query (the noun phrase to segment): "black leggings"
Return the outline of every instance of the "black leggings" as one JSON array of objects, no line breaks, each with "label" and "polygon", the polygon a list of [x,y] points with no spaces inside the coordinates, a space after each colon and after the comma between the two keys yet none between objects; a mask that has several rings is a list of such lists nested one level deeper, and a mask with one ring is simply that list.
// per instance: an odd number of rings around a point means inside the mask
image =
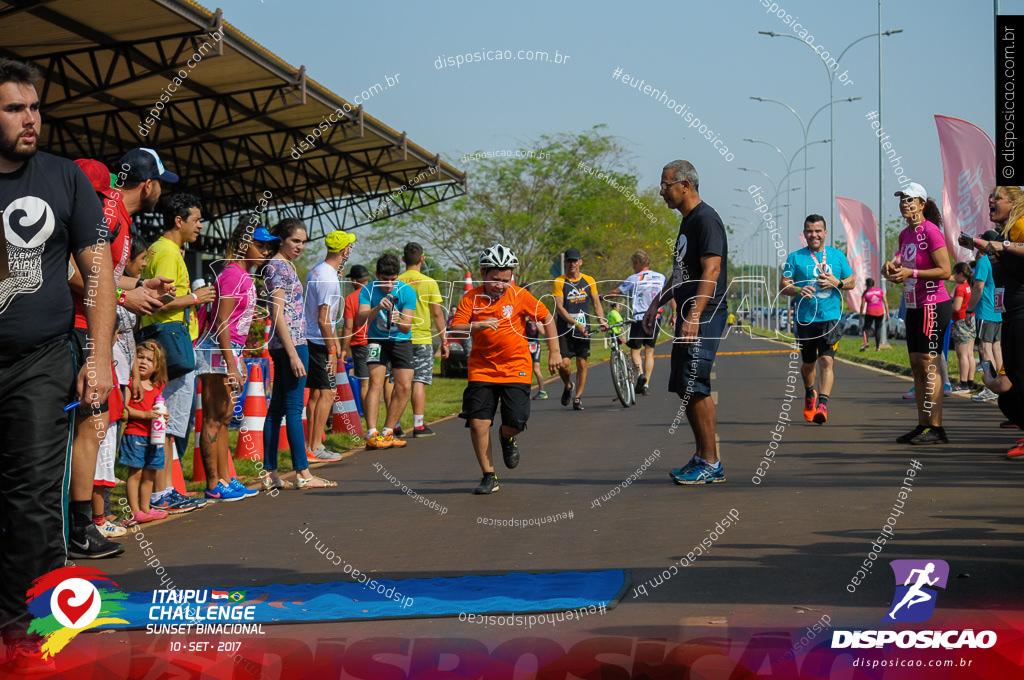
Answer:
[{"label": "black leggings", "polygon": [[883,315],[874,316],[870,315],[865,315],[863,318],[863,324],[862,328],[864,344],[868,344],[868,329],[873,323],[874,327],[874,336],[876,349],[880,346],[881,340],[881,331],[882,323],[884,319]]},{"label": "black leggings", "polygon": [[999,396],[998,403],[1001,410],[1008,419],[1024,429],[1024,319],[1012,320],[1006,320],[1004,316],[1001,334],[1003,353],[1003,366],[1007,377],[1011,382],[1011,387],[1009,391]]}]

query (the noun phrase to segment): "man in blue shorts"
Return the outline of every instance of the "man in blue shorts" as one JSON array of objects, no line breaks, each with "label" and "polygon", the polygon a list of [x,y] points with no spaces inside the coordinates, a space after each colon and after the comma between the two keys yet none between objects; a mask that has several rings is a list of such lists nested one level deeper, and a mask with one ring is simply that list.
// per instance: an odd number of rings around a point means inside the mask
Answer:
[{"label": "man in blue shorts", "polygon": [[668,390],[680,396],[695,440],[696,452],[687,464],[671,471],[670,475],[677,484],[693,485],[725,482],[724,470],[718,455],[715,437],[717,416],[715,403],[711,398],[711,372],[720,341],[724,334],[728,310],[725,303],[728,244],[724,226],[719,214],[699,197],[699,176],[692,163],[677,159],[665,166],[662,174],[661,195],[670,209],[679,211],[683,216],[676,242],[672,278],[650,304],[643,318],[643,329],[649,334],[655,330],[657,313],[674,296],[678,312],[675,325]]},{"label": "man in blue shorts", "polygon": [[[827,234],[825,219],[818,214],[810,214],[805,220],[803,233],[808,246],[788,255],[780,285],[780,294],[796,298],[796,315],[795,334],[802,356],[802,375],[805,388],[804,416],[806,421],[824,424],[827,420],[827,407],[834,380],[833,360],[842,332],[839,322],[842,309],[842,291],[855,287],[853,272],[846,257],[841,251],[824,245]],[[815,390],[816,365],[821,370],[818,379],[818,390]]]}]

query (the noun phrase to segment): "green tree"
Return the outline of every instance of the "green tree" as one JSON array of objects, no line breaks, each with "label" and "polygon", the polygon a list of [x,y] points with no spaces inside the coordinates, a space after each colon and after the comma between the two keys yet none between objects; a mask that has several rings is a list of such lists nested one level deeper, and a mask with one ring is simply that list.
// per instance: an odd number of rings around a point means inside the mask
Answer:
[{"label": "green tree", "polygon": [[561,251],[573,245],[584,255],[586,272],[598,279],[620,279],[632,272],[628,256],[639,247],[650,252],[653,268],[665,269],[671,257],[666,242],[674,237],[678,218],[665,207],[656,187],[638,190],[636,172],[629,164],[625,147],[616,139],[601,133],[601,125],[579,134],[561,133],[541,136],[535,143],[522,145],[535,151],[534,156],[473,160],[468,162],[469,186],[465,196],[381,222],[375,229],[372,242],[378,249],[417,239],[427,252],[436,256],[440,267],[476,273],[479,253],[486,247],[500,242],[513,250],[522,262],[516,279],[522,283],[551,279],[550,269]]}]

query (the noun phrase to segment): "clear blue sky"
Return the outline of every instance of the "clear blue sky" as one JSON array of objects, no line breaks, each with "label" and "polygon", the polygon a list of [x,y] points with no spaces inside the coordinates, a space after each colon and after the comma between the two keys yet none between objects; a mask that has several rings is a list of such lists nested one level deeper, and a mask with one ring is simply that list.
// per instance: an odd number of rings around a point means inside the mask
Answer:
[{"label": "clear blue sky", "polygon": [[[399,84],[367,101],[366,111],[466,171],[473,164],[457,162],[460,154],[480,149],[514,149],[544,133],[579,132],[601,123],[632,152],[643,186],[657,183],[664,163],[679,157],[693,162],[701,176],[701,196],[742,233],[752,213],[731,204],[754,205],[738,191],[763,178],[737,168],[761,169],[778,181],[787,173],[781,157],[767,145],[744,143],[743,138],[766,140],[790,156],[804,143],[797,119],[780,105],[750,100],[751,95],[777,99],[789,104],[806,120],[828,100],[828,78],[819,56],[797,40],[758,35],[759,29],[793,34],[792,29],[756,0],[705,2],[473,2],[466,0],[435,2],[326,3],[307,0],[219,0],[225,19],[293,65],[306,64],[308,75],[349,100],[388,75],[400,74]],[[884,130],[901,156],[906,172],[939,199],[943,174],[933,114],[963,118],[994,135],[993,6],[991,1],[933,2],[922,0],[884,0],[882,29],[903,29],[903,33],[883,38]],[[873,38],[853,46],[840,63],[853,84],[836,86],[836,97],[862,97],[861,101],[835,104],[835,194],[860,200],[878,210],[878,146],[865,114],[878,108],[877,40]],[[823,2],[780,0],[779,4],[835,56],[854,40],[877,31],[876,1]],[[731,163],[667,106],[611,78],[616,68],[666,92],[704,121],[735,156]],[[437,58],[488,50],[534,50],[570,56],[568,62],[484,61],[436,69]],[[828,144],[809,146],[808,210],[829,216]],[[792,193],[791,249],[802,220],[804,189]],[[895,174],[886,169],[886,216],[895,215]],[[812,124],[809,140],[829,138],[827,109]],[[1024,0],[1003,0],[1002,14],[1024,14]],[[805,187],[803,171],[792,176],[792,186]],[[802,153],[792,167],[803,168]]]}]

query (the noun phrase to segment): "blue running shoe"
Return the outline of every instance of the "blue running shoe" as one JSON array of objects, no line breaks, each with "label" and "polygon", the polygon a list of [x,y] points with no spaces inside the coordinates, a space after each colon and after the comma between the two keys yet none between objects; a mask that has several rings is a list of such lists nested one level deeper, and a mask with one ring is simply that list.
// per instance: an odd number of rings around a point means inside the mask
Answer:
[{"label": "blue running shoe", "polygon": [[243,497],[251,497],[256,495],[259,493],[258,489],[249,489],[235,478],[231,478],[231,481],[228,487],[230,489],[243,494]]},{"label": "blue running shoe", "polygon": [[674,476],[673,480],[676,484],[685,485],[692,485],[718,483],[726,481],[724,474],[724,467],[720,466],[716,469],[711,466],[702,460],[682,474]]},{"label": "blue running shoe", "polygon": [[684,474],[690,470],[694,466],[699,464],[699,460],[697,455],[695,454],[687,464],[680,468],[676,468],[671,470],[669,474],[673,479],[677,476]]},{"label": "blue running shoe", "polygon": [[229,502],[240,500],[246,496],[242,493],[238,492],[223,484],[223,482],[219,482],[217,486],[212,490],[206,490],[205,495],[206,499],[214,501]]},{"label": "blue running shoe", "polygon": [[151,501],[151,507],[172,514],[183,514],[198,509],[188,501],[188,499],[180,494],[176,490],[172,490],[164,494],[158,501]]},{"label": "blue running shoe", "polygon": [[200,509],[208,503],[205,499],[186,496],[173,489],[168,495],[173,499],[173,502],[182,506],[191,506],[195,509]]}]

